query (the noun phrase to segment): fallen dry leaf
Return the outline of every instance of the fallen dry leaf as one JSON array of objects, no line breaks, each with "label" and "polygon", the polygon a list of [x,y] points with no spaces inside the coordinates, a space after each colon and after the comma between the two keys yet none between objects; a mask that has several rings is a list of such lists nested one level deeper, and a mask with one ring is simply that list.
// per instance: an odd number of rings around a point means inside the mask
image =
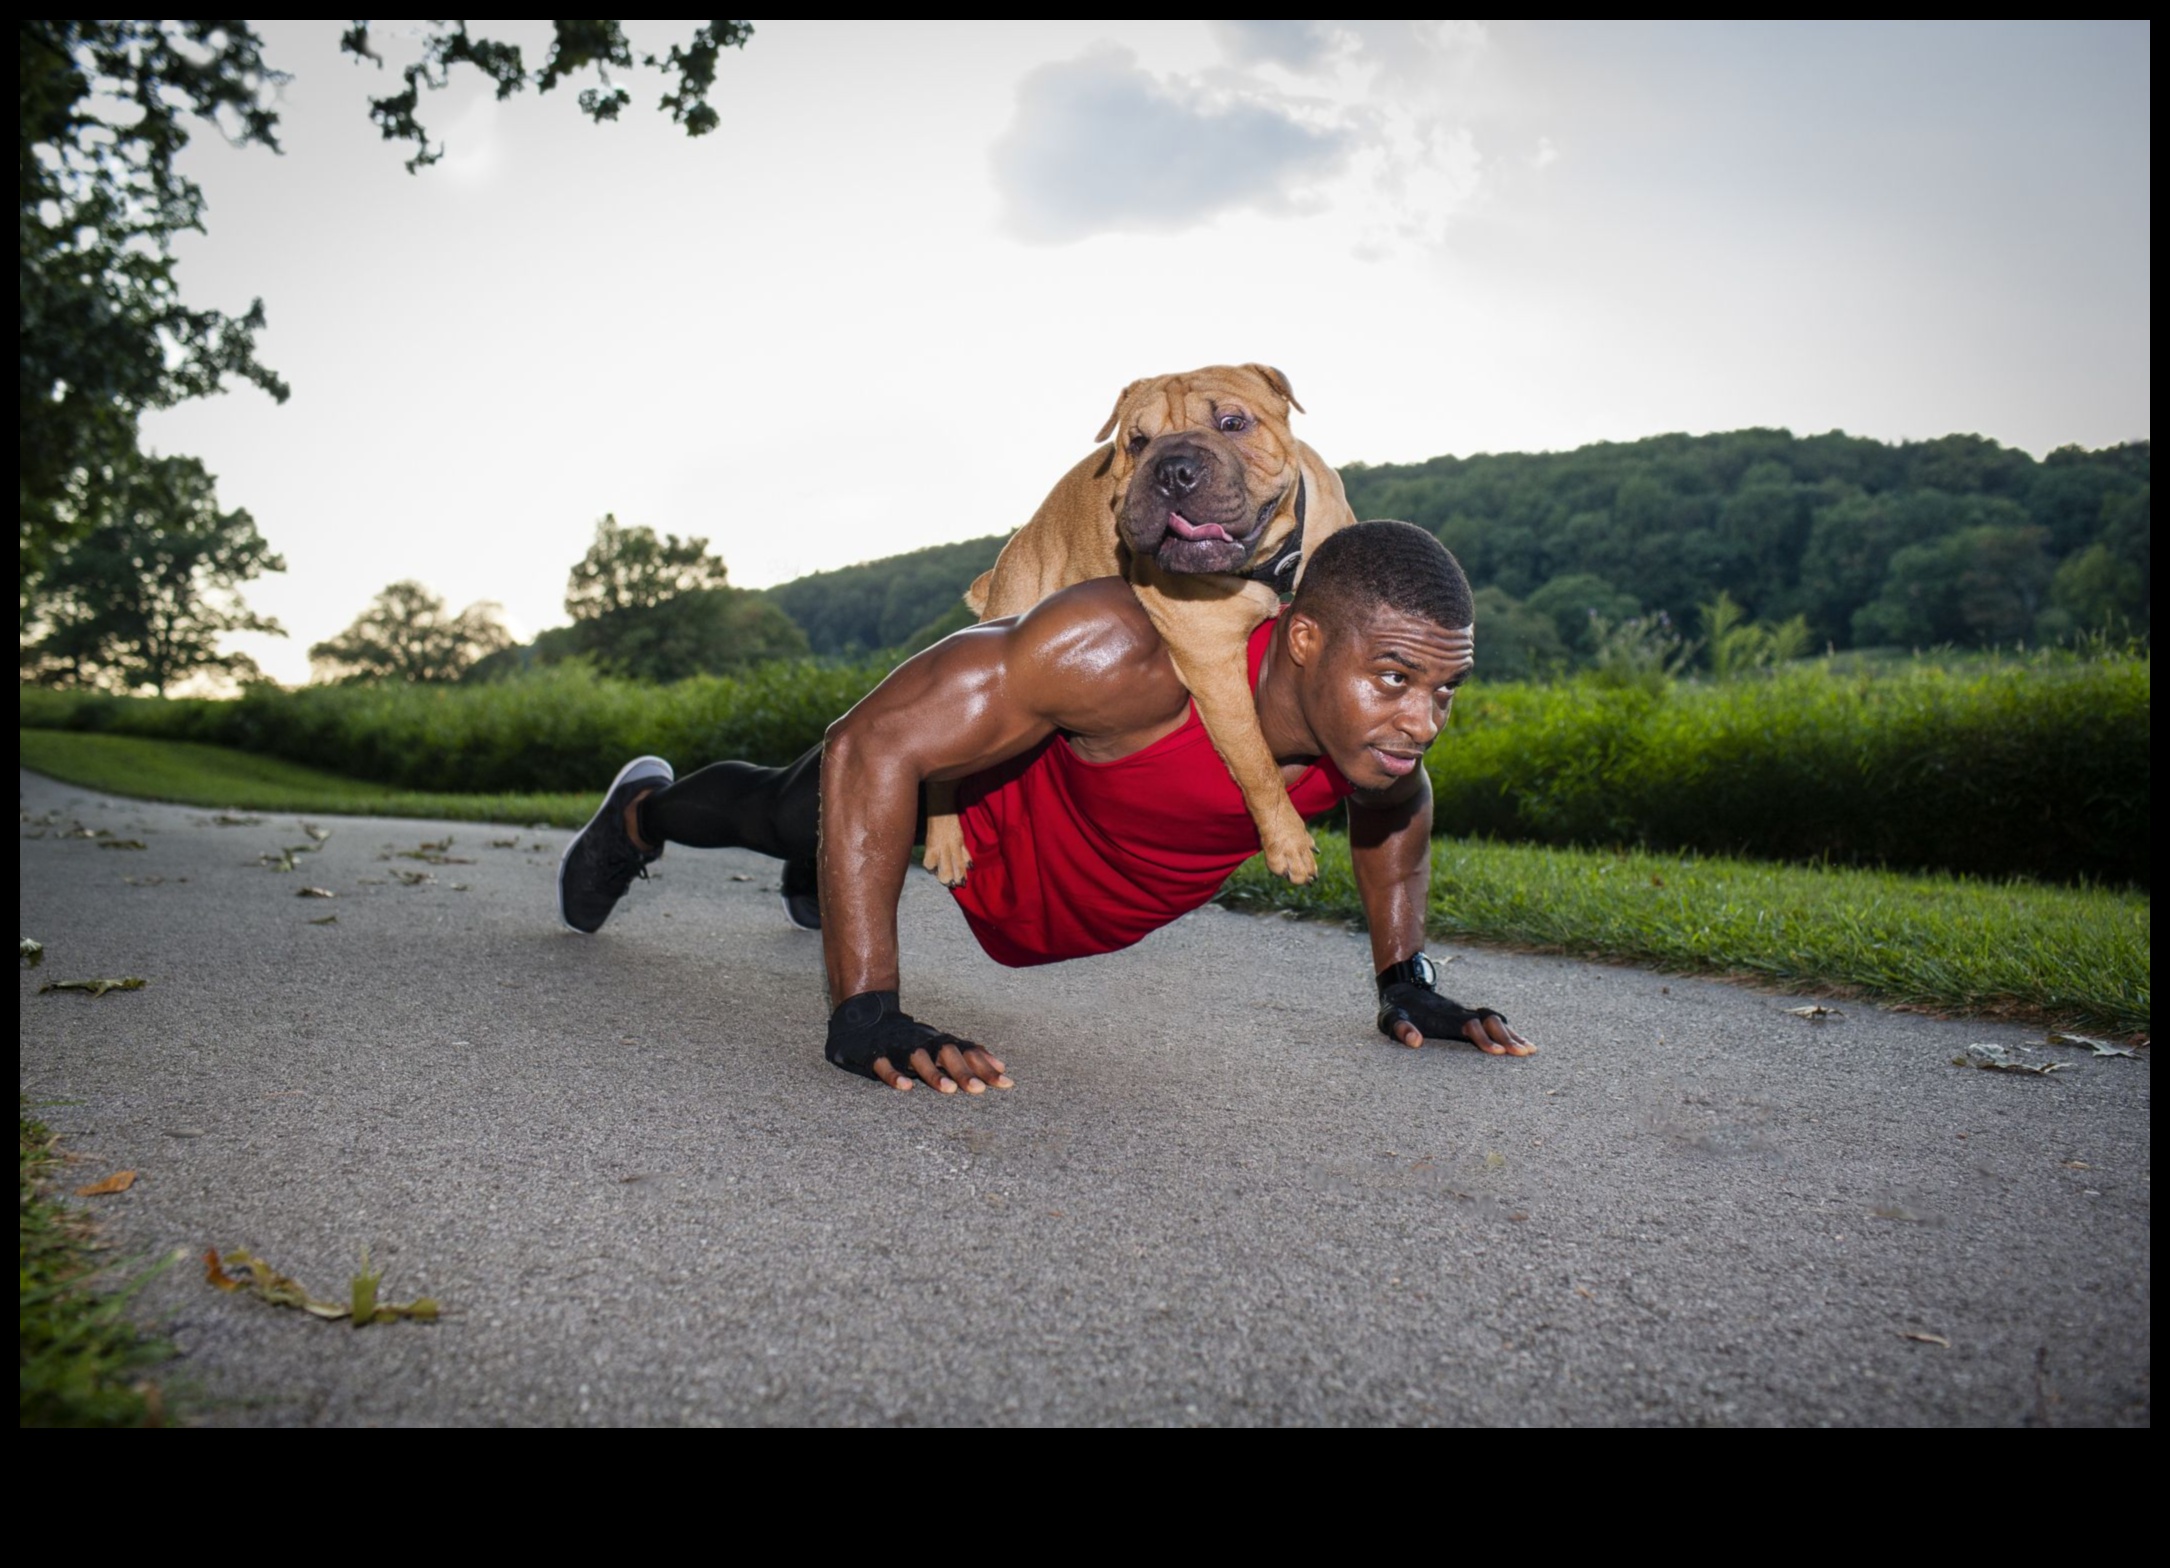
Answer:
[{"label": "fallen dry leaf", "polygon": [[2134,1050],[2097,1037],[2070,1032],[2052,1031],[2046,1037],[2048,1044],[2084,1047],[2097,1057],[2137,1057]]},{"label": "fallen dry leaf", "polygon": [[335,914],[310,919],[306,923],[313,926],[326,926],[337,923],[339,917]]},{"label": "fallen dry leaf", "polygon": [[380,1303],[375,1298],[381,1274],[370,1271],[367,1250],[363,1250],[361,1271],[351,1279],[349,1300],[344,1304],[315,1297],[294,1279],[277,1273],[268,1263],[243,1249],[232,1249],[221,1258],[216,1249],[207,1249],[204,1258],[207,1283],[226,1292],[247,1290],[272,1305],[289,1307],[328,1321],[351,1319],[357,1328],[402,1319],[433,1321],[440,1315],[439,1303],[428,1297],[408,1303]]},{"label": "fallen dry leaf", "polygon": [[148,982],[138,977],[73,980],[48,982],[38,988],[41,993],[63,991],[83,992],[94,997],[102,996],[112,991],[132,991],[142,989]]},{"label": "fallen dry leaf", "polygon": [[2062,1070],[2065,1064],[2056,1062],[2037,1065],[2018,1060],[2007,1047],[1991,1043],[1976,1043],[1967,1046],[1964,1053],[1951,1059],[1952,1065],[2006,1073],[2045,1077]]},{"label": "fallen dry leaf", "polygon": [[19,959],[23,967],[34,969],[42,964],[44,957],[44,948],[41,942],[26,937],[19,939]]},{"label": "fallen dry leaf", "polygon": [[1906,1331],[1899,1336],[1905,1340],[1937,1346],[1941,1348],[1950,1348],[1951,1342],[1946,1336],[1928,1332]]},{"label": "fallen dry leaf", "polygon": [[412,887],[434,882],[434,874],[426,871],[408,871],[395,869],[391,874],[401,885]]},{"label": "fallen dry leaf", "polygon": [[146,850],[147,846],[143,841],[135,839],[113,839],[101,839],[96,846],[102,849]]},{"label": "fallen dry leaf", "polygon": [[122,1170],[96,1182],[77,1188],[76,1195],[86,1197],[116,1194],[129,1190],[135,1182],[138,1174],[135,1170]]},{"label": "fallen dry leaf", "polygon": [[1843,1016],[1843,1010],[1821,1004],[1810,1004],[1804,1006],[1786,1009],[1787,1014],[1811,1020],[1816,1022],[1829,1017]]},{"label": "fallen dry leaf", "polygon": [[267,852],[258,856],[258,863],[275,872],[292,872],[295,868],[292,850],[282,848],[275,852]]},{"label": "fallen dry leaf", "polygon": [[297,825],[311,839],[320,844],[328,840],[331,835],[330,830],[318,827],[305,821],[299,821]]},{"label": "fallen dry leaf", "polygon": [[313,886],[303,886],[297,890],[296,897],[307,898],[331,899],[337,896],[335,892],[325,888]]}]

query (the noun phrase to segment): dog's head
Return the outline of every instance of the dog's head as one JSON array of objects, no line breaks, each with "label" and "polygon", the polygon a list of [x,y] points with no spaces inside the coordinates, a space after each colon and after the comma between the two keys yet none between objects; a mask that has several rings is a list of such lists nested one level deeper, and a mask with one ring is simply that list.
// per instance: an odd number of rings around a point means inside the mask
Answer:
[{"label": "dog's head", "polygon": [[1098,439],[1115,438],[1110,459],[1111,499],[1120,536],[1133,553],[1173,572],[1241,572],[1268,561],[1296,524],[1294,499],[1301,472],[1298,445],[1288,427],[1290,409],[1301,410],[1284,375],[1268,365],[1218,366],[1133,382],[1122,391]]}]

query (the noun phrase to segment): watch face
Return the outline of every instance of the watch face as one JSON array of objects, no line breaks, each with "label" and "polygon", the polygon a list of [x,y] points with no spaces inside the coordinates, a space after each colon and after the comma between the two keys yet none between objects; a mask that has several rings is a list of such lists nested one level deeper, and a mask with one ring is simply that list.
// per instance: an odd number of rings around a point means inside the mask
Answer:
[{"label": "watch face", "polygon": [[1429,988],[1435,987],[1437,968],[1427,954],[1420,952],[1411,959],[1417,983]]}]

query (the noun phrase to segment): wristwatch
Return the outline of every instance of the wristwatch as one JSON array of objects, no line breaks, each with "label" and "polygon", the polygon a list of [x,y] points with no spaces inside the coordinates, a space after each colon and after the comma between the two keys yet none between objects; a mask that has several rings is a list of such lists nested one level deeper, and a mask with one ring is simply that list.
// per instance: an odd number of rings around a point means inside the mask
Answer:
[{"label": "wristwatch", "polygon": [[1438,974],[1438,967],[1421,949],[1411,957],[1378,972],[1376,979],[1378,991],[1382,997],[1389,986],[1405,983],[1415,985],[1427,990],[1434,990]]}]

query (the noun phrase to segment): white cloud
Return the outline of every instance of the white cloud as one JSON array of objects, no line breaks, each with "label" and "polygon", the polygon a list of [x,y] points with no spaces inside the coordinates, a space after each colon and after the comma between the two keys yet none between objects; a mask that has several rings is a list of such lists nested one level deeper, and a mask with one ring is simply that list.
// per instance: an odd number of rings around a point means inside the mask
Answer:
[{"label": "white cloud", "polygon": [[1008,228],[1020,239],[1058,243],[1110,231],[1178,231],[1237,208],[1282,209],[1301,202],[1306,191],[1341,165],[1349,151],[1350,134],[1340,127],[1308,127],[1281,104],[1257,94],[1214,89],[1198,79],[1157,80],[1129,50],[1100,45],[1078,59],[1039,67],[1020,85],[1018,115],[993,152]]},{"label": "white cloud", "polygon": [[1360,257],[1439,245],[1454,219],[1483,196],[1485,170],[1475,132],[1489,37],[1477,24],[1420,22],[1333,24],[1311,21],[1214,22],[1211,33],[1223,59],[1202,69],[1155,71],[1130,50],[1105,44],[1030,72],[1019,85],[1015,118],[994,148],[994,169],[1008,232],[1027,241],[1060,244],[1107,232],[1181,232],[1236,209],[1332,219]]}]

